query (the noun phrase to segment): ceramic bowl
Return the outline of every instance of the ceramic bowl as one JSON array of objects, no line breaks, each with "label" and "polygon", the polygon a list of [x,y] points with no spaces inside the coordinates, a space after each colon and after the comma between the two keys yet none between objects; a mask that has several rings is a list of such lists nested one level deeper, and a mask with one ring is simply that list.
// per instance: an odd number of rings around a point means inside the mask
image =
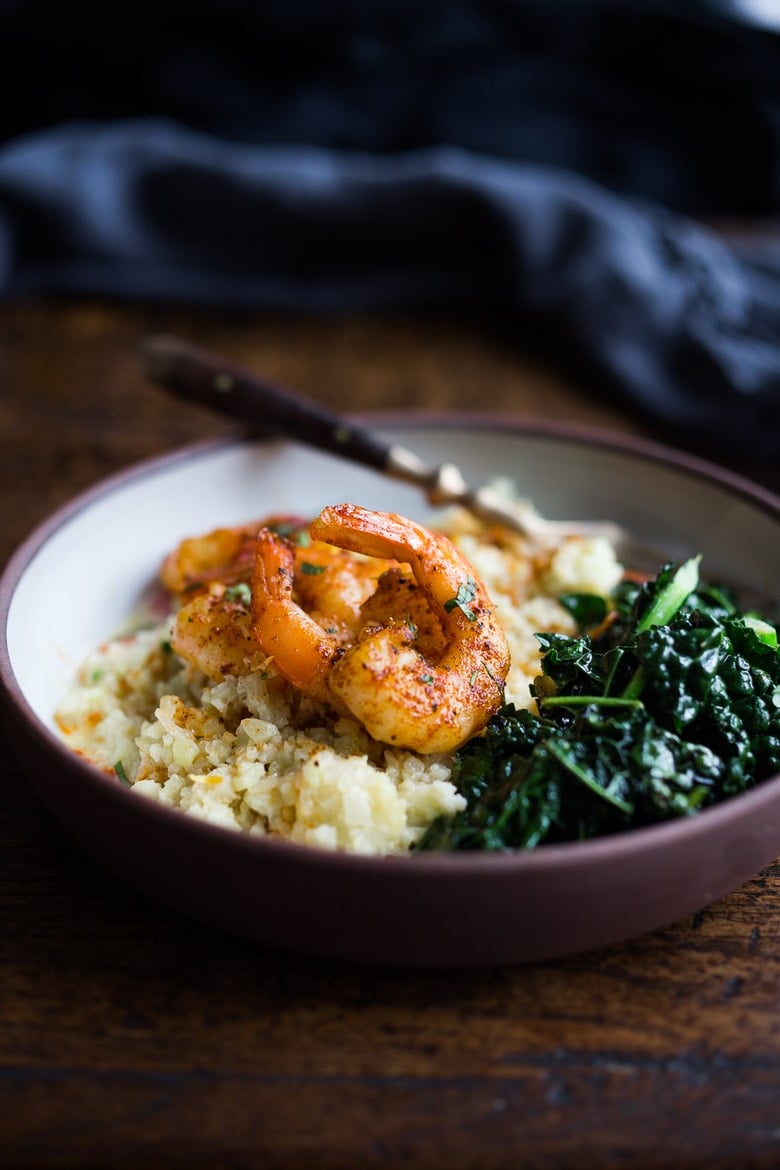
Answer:
[{"label": "ceramic bowl", "polygon": [[[230,439],[180,450],[123,471],[84,493],[38,528],[15,553],[0,580],[0,678],[9,733],[30,780],[67,831],[106,868],[159,901],[204,923],[273,947],[311,956],[401,967],[484,966],[534,961],[599,947],[672,923],[740,886],[780,852],[780,776],[693,817],[595,840],[496,855],[460,854],[381,858],[343,855],[217,828],[143,798],[74,755],[59,739],[52,715],[82,657],[119,626],[150,586],[165,552],[185,535],[275,512],[316,513],[324,504],[347,501],[426,519],[430,512],[416,490],[290,442]],[[776,598],[780,576],[780,499],[745,481],[672,450],[602,434],[493,416],[405,416],[370,420],[387,438],[404,444],[431,461],[452,460],[474,484],[507,473],[549,518],[616,520],[649,544],[677,557],[699,552],[709,575],[744,582]]]}]

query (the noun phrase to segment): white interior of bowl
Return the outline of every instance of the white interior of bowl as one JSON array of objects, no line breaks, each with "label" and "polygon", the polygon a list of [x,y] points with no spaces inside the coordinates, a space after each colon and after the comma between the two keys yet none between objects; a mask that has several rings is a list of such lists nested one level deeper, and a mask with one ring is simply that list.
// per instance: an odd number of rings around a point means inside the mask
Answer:
[{"label": "white interior of bowl", "polygon": [[[332,457],[287,443],[215,446],[152,466],[148,473],[122,477],[72,511],[40,547],[21,576],[8,608],[7,641],[10,664],[27,702],[46,725],[54,727],[52,715],[82,657],[124,623],[154,579],[164,555],[184,536],[278,512],[315,513],[327,503],[352,502],[424,518],[431,513],[418,491]],[[780,575],[780,523],[776,515],[736,489],[675,466],[600,445],[586,445],[571,439],[475,428],[443,430],[424,426],[386,430],[387,435],[436,463],[445,458],[458,464],[472,483],[483,482],[499,475],[511,475],[520,493],[532,499],[543,514],[557,518],[617,520],[641,538],[677,557],[700,551],[708,575],[737,579],[775,596]]]}]

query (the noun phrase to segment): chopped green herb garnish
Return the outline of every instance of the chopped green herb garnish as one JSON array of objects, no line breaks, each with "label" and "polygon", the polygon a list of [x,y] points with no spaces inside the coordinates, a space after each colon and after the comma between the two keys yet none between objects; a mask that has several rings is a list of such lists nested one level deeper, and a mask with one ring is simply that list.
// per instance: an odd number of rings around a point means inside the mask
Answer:
[{"label": "chopped green herb garnish", "polygon": [[249,584],[245,582],[240,582],[229,587],[225,591],[224,596],[225,600],[237,602],[248,608],[251,604],[251,590]]},{"label": "chopped green herb garnish", "polygon": [[116,775],[121,782],[129,786],[130,782],[126,774],[122,761],[120,760],[115,763],[114,768]]},{"label": "chopped green herb garnish", "polygon": [[292,522],[288,521],[280,521],[275,523],[272,523],[267,526],[270,531],[283,538],[290,538],[297,537],[300,531],[299,526]]},{"label": "chopped green herb garnish", "polygon": [[450,612],[457,607],[463,612],[466,618],[470,621],[476,620],[476,615],[469,607],[476,597],[476,583],[474,579],[469,577],[466,582],[460,585],[457,594],[446,602],[444,606],[446,612]]},{"label": "chopped green herb garnish", "polygon": [[325,566],[307,562],[302,562],[300,567],[301,573],[308,575],[317,575],[323,573],[325,570]]}]

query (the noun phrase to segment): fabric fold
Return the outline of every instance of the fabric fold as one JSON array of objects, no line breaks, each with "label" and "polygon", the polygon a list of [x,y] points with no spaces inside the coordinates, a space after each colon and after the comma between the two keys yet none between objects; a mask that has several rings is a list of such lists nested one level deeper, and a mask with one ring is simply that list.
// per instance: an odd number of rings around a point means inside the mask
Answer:
[{"label": "fabric fold", "polygon": [[595,182],[562,170],[497,159],[454,147],[437,147],[389,156],[301,146],[261,146],[227,140],[155,118],[113,123],[69,123],[6,143],[0,150],[0,296],[57,293],[319,313],[424,307],[492,312],[521,338],[542,331],[553,357],[563,355],[569,368],[631,403],[682,441],[770,460],[780,454],[780,267],[729,246],[714,234],[651,202],[617,196]]}]

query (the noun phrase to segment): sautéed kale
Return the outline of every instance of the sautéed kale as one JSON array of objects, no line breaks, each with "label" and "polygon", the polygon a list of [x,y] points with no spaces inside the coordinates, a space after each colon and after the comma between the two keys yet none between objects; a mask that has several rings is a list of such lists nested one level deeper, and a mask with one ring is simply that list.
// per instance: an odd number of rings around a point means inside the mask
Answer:
[{"label": "saut\u00e9ed kale", "polygon": [[539,634],[543,670],[532,686],[539,714],[506,704],[492,719],[484,735],[469,741],[456,756],[453,779],[468,804],[461,813],[434,821],[416,846],[417,850],[505,850],[587,838],[687,815],[750,787],[780,770],[780,657],[776,627],[741,611],[729,590],[700,583],[696,557],[679,566],[669,563],[648,583],[622,582],[609,610],[598,598],[573,594],[561,599],[580,625],[579,635]]}]

